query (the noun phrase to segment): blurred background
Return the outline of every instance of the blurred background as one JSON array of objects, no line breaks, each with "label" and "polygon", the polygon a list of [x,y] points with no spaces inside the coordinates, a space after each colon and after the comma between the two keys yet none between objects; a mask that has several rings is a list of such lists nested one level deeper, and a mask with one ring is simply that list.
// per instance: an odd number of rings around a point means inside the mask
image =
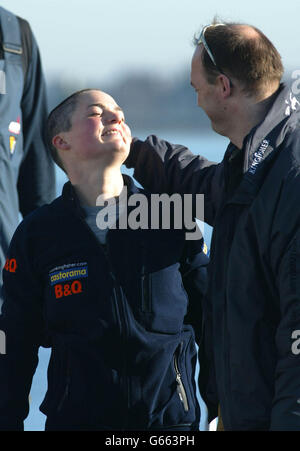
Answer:
[{"label": "blurred background", "polygon": [[[298,36],[300,11],[300,0],[287,0],[281,2],[254,0],[250,2],[211,0],[207,1],[193,0],[176,1],[172,0],[117,0],[109,2],[102,0],[69,0],[65,2],[58,0],[2,0],[0,5],[29,21],[39,46],[48,87],[49,109],[54,107],[67,96],[79,89],[92,88],[100,89],[112,95],[123,109],[133,135],[142,138],[154,133],[174,143],[184,144],[195,153],[199,153],[214,161],[220,161],[228,143],[227,139],[215,134],[210,128],[209,121],[196,104],[196,95],[190,85],[190,63],[194,48],[192,43],[194,35],[199,33],[204,25],[209,24],[216,15],[220,20],[248,23],[260,28],[280,51],[285,69],[284,80],[291,85],[294,71],[299,70],[300,40]],[[39,366],[35,376],[31,393],[31,411],[25,423],[26,430],[43,430],[45,417],[37,410],[46,390],[46,372],[50,350],[41,349]],[[59,195],[66,176],[57,167],[57,192]],[[205,239],[209,247],[211,229],[205,225],[204,232]],[[202,412],[201,429],[207,429],[204,406]]]},{"label": "blurred background", "polygon": [[275,45],[281,54],[288,76],[292,70],[299,68],[300,40],[298,36],[300,5],[299,0],[288,0],[281,2],[254,0],[248,2],[211,0],[207,1],[193,0],[178,1],[170,0],[115,0],[110,2],[102,0],[69,0],[65,2],[58,0],[2,0],[1,5],[29,20],[39,45],[49,89],[49,107],[53,107],[64,97],[78,89],[93,87],[107,91],[113,95],[124,109],[130,126],[134,132],[146,129],[150,131],[181,130],[205,133],[209,125],[203,113],[196,106],[196,98],[189,82],[190,61],[193,51],[192,37],[199,32],[203,25],[209,24],[216,14],[220,20],[228,20],[250,23],[262,29]]}]

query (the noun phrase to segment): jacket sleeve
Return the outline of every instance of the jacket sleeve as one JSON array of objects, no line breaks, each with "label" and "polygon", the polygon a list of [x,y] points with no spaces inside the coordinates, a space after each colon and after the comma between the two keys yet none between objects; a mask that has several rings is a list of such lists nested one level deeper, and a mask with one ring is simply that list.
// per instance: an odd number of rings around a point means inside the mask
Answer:
[{"label": "jacket sleeve", "polygon": [[277,352],[277,365],[275,371],[275,387],[271,419],[271,430],[287,430],[300,431],[300,425],[300,223],[299,200],[299,188],[300,184],[299,175],[292,171],[281,191],[281,199],[279,200],[277,212],[273,220],[273,230],[271,244],[270,259],[279,300],[280,317],[275,337]]},{"label": "jacket sleeve", "polygon": [[[204,194],[204,221],[213,226],[216,211],[223,195],[224,180],[223,173],[223,163],[218,164],[211,162],[199,155],[195,155],[185,147],[181,145],[175,145],[151,135],[144,141],[133,139],[129,156],[124,164],[129,168],[134,168],[134,176],[139,183],[150,192],[161,193],[165,192],[170,194],[174,193],[187,194]],[[199,219],[203,220],[203,218],[196,215]]]},{"label": "jacket sleeve", "polygon": [[38,361],[38,349],[42,339],[43,326],[41,301],[42,293],[41,285],[35,274],[30,261],[29,247],[23,232],[23,226],[21,223],[14,236],[10,246],[7,260],[3,272],[4,285],[3,287],[4,301],[0,318],[0,329],[2,338],[5,339],[5,345],[0,354],[0,430],[23,430],[23,421],[27,417],[29,409],[28,398],[33,377]]},{"label": "jacket sleeve", "polygon": [[207,268],[209,260],[208,256],[203,250],[205,246],[202,239],[194,241],[186,241],[184,253],[181,263],[180,269],[182,277],[183,285],[188,296],[189,305],[185,321],[193,326],[195,332],[196,342],[199,344],[201,340],[203,320],[203,308],[204,298],[207,286]]},{"label": "jacket sleeve", "polygon": [[27,72],[21,105],[23,125],[24,153],[24,158],[19,172],[18,187],[20,210],[23,217],[38,207],[55,199],[55,176],[54,165],[49,151],[48,151],[45,139],[45,130],[48,111],[46,95],[46,88],[38,46],[27,22],[23,21],[28,28],[31,35],[32,49]]}]

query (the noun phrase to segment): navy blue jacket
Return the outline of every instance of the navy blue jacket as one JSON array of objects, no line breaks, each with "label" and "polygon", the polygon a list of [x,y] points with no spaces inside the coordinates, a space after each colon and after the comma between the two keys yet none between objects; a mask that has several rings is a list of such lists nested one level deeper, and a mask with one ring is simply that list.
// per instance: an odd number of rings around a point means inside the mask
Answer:
[{"label": "navy blue jacket", "polygon": [[300,158],[299,103],[287,87],[281,86],[273,103],[264,120],[254,128],[244,140],[243,148],[240,152],[230,143],[222,162],[217,164],[195,155],[183,146],[173,145],[154,136],[150,137],[144,142],[135,139],[126,165],[135,168],[134,176],[145,188],[156,192],[203,193],[205,201],[205,221],[213,226],[213,232],[208,273],[209,278],[206,307],[208,343],[213,343],[214,364],[224,426],[226,430],[300,430],[300,351],[299,346],[300,324]]},{"label": "navy blue jacket", "polygon": [[[203,240],[186,241],[183,229],[162,230],[108,230],[106,246],[101,246],[84,221],[84,214],[79,205],[71,184],[67,182],[61,196],[51,204],[40,208],[27,217],[18,228],[12,240],[3,275],[5,296],[0,324],[0,330],[5,331],[7,344],[6,355],[0,355],[0,429],[22,429],[22,423],[28,412],[28,396],[32,379],[37,363],[37,352],[40,345],[53,347],[48,372],[48,391],[40,409],[48,416],[47,429],[71,430],[118,429],[159,429],[198,428],[199,408],[196,398],[195,375],[196,354],[194,328],[199,344],[201,340],[202,320],[202,299],[206,284],[207,256],[202,252]],[[123,176],[131,194],[140,192],[129,177]],[[205,378],[205,359],[200,363]]]}]

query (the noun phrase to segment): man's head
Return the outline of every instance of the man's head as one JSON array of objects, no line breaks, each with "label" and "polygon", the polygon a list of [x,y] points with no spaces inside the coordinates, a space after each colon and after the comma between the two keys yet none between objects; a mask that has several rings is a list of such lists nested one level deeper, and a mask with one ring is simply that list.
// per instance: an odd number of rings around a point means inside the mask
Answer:
[{"label": "man's head", "polygon": [[215,84],[217,77],[221,74],[226,74],[229,79],[235,80],[242,86],[244,93],[250,96],[258,97],[272,86],[278,87],[283,74],[283,68],[280,55],[274,46],[266,36],[258,29],[249,25],[232,23],[215,23],[204,28],[200,36],[195,38],[196,52],[201,59],[207,80],[210,84]]},{"label": "man's head", "polygon": [[273,45],[261,31],[252,26],[232,23],[213,24],[202,29],[201,35],[194,39],[196,47],[192,60],[191,83],[197,92],[198,100],[198,105],[202,107],[212,121],[213,128],[219,132],[221,122],[242,102],[257,103],[271,96],[278,89],[283,73],[283,68],[280,55]]},{"label": "man's head", "polygon": [[131,140],[130,131],[125,122],[124,114],[122,110],[111,96],[99,90],[86,89],[74,93],[57,106],[49,115],[47,125],[47,134],[48,144],[54,160],[64,171],[68,173],[68,169],[75,165],[77,166],[86,162],[97,165],[102,163],[106,165],[114,163],[121,164],[127,157],[129,150]]}]

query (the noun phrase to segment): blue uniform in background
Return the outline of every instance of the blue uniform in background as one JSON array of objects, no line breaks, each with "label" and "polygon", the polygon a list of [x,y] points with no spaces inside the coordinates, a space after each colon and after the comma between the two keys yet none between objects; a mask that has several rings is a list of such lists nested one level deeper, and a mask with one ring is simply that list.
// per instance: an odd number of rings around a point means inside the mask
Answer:
[{"label": "blue uniform in background", "polygon": [[[0,6],[0,115],[1,119],[0,124],[0,264],[2,269],[5,263],[8,248],[10,241],[19,221],[19,212],[24,216],[40,206],[52,200],[55,196],[55,179],[54,166],[43,139],[44,127],[47,115],[46,88],[42,70],[38,47],[29,25],[25,20],[18,18]],[[2,271],[0,271],[0,290],[2,285]],[[0,296],[0,308],[3,301]]]}]

